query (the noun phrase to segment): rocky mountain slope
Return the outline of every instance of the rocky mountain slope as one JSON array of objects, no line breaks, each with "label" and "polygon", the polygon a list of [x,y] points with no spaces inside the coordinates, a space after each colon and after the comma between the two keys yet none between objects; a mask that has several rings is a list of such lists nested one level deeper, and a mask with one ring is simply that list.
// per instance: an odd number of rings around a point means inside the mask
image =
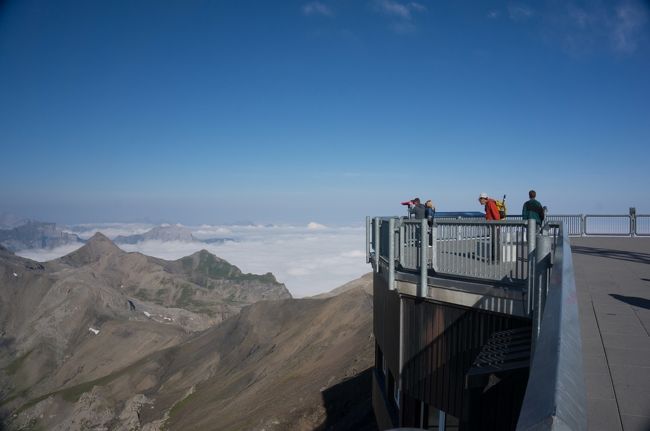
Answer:
[{"label": "rocky mountain slope", "polygon": [[[261,283],[275,281],[269,273],[257,280],[204,251],[172,263],[118,250],[107,238],[95,237],[78,252],[43,266],[0,250],[0,317],[9,312],[11,316],[3,319],[0,364],[2,410],[7,428],[78,429],[279,429],[374,429],[374,424],[370,403],[370,367],[373,359],[372,320],[372,299],[368,291],[368,279],[338,295],[327,298],[286,299],[255,302],[215,326],[191,334],[191,319],[204,315],[185,309],[185,325],[180,312],[169,321],[149,318],[172,310],[164,305],[183,295],[183,287],[172,288],[181,279],[193,287],[190,298],[200,302],[212,292],[226,293],[242,303],[253,298],[232,287],[238,282],[262,293]],[[141,299],[133,299],[135,311],[127,301],[141,289],[157,298],[151,280],[167,280],[170,291],[160,295],[163,306]],[[48,308],[49,314],[28,304],[43,302],[54,288],[69,297],[87,297],[86,302],[68,299]],[[64,308],[68,312],[66,321],[57,320],[57,310]],[[29,284],[13,284],[11,278],[29,277]],[[144,306],[152,307],[148,317],[141,311]],[[49,374],[36,371],[45,366]]]},{"label": "rocky mountain slope", "polygon": [[57,260],[42,264],[16,256],[4,248],[0,249],[0,371],[0,398],[4,407],[9,410],[25,401],[57,389],[103,377],[131,365],[153,352],[173,346],[191,337],[193,332],[206,329],[237,313],[244,306],[260,300],[290,298],[289,291],[270,274],[259,276],[241,273],[239,269],[204,251],[177,261],[165,261],[134,253],[125,253],[99,233],[78,250]]}]

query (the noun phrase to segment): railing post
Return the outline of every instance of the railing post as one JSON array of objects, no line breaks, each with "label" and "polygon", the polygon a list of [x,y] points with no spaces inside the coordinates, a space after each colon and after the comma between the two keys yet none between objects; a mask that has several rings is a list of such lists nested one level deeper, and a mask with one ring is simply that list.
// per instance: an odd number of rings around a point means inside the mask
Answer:
[{"label": "railing post", "polygon": [[380,218],[375,216],[374,223],[375,223],[374,228],[375,235],[374,244],[374,250],[375,272],[379,272],[379,266],[380,244]]},{"label": "railing post", "polygon": [[548,283],[548,270],[550,266],[551,242],[551,237],[544,235],[538,235],[536,239],[535,262],[535,305],[533,322],[534,328],[534,340],[539,336]]},{"label": "railing post", "polygon": [[527,313],[530,315],[533,309],[534,304],[533,300],[533,296],[535,280],[535,260],[536,238],[537,234],[536,229],[536,220],[532,219],[528,219],[527,235],[528,249],[528,272],[527,295]]},{"label": "railing post", "polygon": [[428,226],[428,223],[426,219],[422,219],[421,222],[420,229],[421,233],[420,238],[420,285],[418,291],[418,296],[422,297],[426,296],[428,283],[427,281],[428,273],[428,234],[427,230]]},{"label": "railing post", "polygon": [[370,259],[371,239],[371,218],[370,216],[366,216],[366,263],[370,263]]},{"label": "railing post", "polygon": [[586,216],[583,214],[580,215],[581,223],[581,235],[582,237],[586,236]]},{"label": "railing post", "polygon": [[405,243],[406,239],[405,232],[405,224],[401,222],[400,223],[399,230],[399,234],[398,238],[399,244],[398,243],[399,249],[399,259],[400,265],[405,266]]},{"label": "railing post", "polygon": [[389,241],[388,245],[389,249],[388,252],[389,266],[388,289],[393,291],[395,287],[395,219],[391,217],[389,220]]},{"label": "railing post", "polygon": [[437,262],[437,224],[435,221],[431,227],[431,268],[436,272],[438,267]]}]

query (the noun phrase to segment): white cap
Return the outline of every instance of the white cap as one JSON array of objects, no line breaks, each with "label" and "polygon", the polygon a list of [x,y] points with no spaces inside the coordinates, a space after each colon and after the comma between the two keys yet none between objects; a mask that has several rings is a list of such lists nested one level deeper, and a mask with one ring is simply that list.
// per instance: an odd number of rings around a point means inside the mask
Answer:
[{"label": "white cap", "polygon": [[488,197],[487,193],[484,192],[480,194],[479,199],[483,198],[487,199]]}]

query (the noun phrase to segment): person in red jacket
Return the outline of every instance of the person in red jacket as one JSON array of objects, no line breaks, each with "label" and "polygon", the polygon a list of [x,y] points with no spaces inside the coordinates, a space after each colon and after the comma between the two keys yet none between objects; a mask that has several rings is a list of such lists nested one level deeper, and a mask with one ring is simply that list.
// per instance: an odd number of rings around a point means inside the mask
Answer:
[{"label": "person in red jacket", "polygon": [[[484,207],[486,220],[500,220],[500,215],[495,200],[488,197],[487,193],[481,193],[479,197],[479,201]],[[491,238],[490,243],[490,253],[489,260],[494,263],[499,262],[499,250],[500,234],[498,226],[490,226],[490,233]]]},{"label": "person in red jacket", "polygon": [[494,199],[489,198],[486,193],[481,193],[479,197],[479,201],[483,206],[484,204],[486,220],[500,220],[500,215]]}]

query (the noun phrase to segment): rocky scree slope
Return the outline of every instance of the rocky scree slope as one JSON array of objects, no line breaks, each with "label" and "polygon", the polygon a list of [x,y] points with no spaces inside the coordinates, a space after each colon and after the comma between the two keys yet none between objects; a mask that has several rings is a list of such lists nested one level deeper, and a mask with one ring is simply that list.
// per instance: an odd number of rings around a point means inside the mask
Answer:
[{"label": "rocky scree slope", "polygon": [[242,307],[259,300],[290,298],[289,292],[269,274],[262,276],[241,273],[237,268],[204,251],[177,261],[166,261],[134,253],[125,253],[103,235],[97,234],[80,249],[59,259],[43,264],[16,256],[4,247],[0,249],[0,401],[2,413],[10,414],[48,393],[102,378],[132,365],[153,352],[173,346],[239,312]]},{"label": "rocky scree slope", "polygon": [[8,425],[17,428],[31,424],[51,429],[112,429],[175,430],[254,429],[277,430],[348,429],[376,429],[370,399],[370,373],[374,352],[372,333],[372,300],[365,282],[331,298],[288,299],[277,301],[262,301],[246,307],[238,314],[174,346],[152,353],[129,365],[97,379],[70,386],[35,399],[15,409]]}]

